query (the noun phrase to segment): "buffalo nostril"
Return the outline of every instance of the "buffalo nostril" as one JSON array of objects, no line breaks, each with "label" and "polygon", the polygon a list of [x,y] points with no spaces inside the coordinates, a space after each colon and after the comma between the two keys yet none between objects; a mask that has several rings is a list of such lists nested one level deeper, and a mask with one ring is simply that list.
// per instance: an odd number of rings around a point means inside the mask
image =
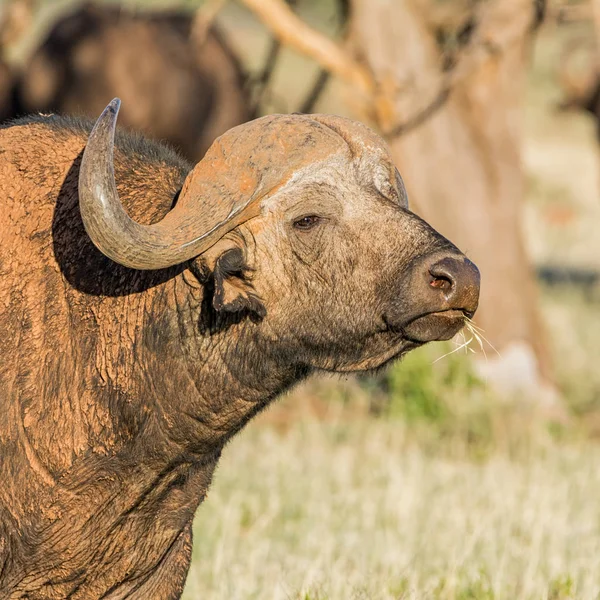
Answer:
[{"label": "buffalo nostril", "polygon": [[441,292],[451,308],[458,308],[471,315],[477,307],[479,292],[479,272],[474,264],[463,256],[447,256],[428,267],[428,282],[431,287]]},{"label": "buffalo nostril", "polygon": [[430,286],[436,288],[440,289],[444,291],[448,291],[452,288],[453,284],[452,280],[450,278],[442,276],[433,276],[433,274],[430,282]]},{"label": "buffalo nostril", "polygon": [[450,293],[456,285],[456,279],[455,266],[453,261],[446,258],[436,263],[429,268],[430,282],[430,286],[441,290],[446,293]]}]

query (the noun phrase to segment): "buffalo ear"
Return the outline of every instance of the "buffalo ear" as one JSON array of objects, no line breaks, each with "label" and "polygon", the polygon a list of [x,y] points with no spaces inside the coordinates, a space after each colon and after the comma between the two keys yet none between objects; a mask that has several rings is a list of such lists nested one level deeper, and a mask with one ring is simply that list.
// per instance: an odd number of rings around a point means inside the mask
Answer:
[{"label": "buffalo ear", "polygon": [[193,287],[205,288],[203,304],[209,311],[213,311],[222,316],[232,315],[242,316],[245,312],[261,320],[266,314],[266,310],[251,281],[252,270],[246,261],[246,243],[242,236],[231,233],[189,263],[190,276],[183,278]]},{"label": "buffalo ear", "polygon": [[241,248],[235,247],[225,250],[217,259],[213,268],[214,290],[212,304],[217,312],[233,313],[250,312],[260,318],[264,318],[266,311],[262,302],[248,277],[250,270],[246,264],[244,254]]}]

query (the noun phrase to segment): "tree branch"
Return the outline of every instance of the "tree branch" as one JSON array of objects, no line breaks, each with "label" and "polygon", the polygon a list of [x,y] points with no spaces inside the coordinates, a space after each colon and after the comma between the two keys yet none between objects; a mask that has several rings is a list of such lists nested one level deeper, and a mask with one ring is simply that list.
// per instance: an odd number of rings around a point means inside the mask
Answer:
[{"label": "tree branch", "polygon": [[241,0],[271,31],[277,39],[301,53],[313,59],[326,70],[355,86],[365,94],[370,95],[375,92],[375,84],[368,70],[349,56],[338,44],[306,24],[281,0]]},{"label": "tree branch", "polygon": [[[331,78],[331,73],[323,68],[320,68],[311,88],[300,105],[299,112],[307,114],[314,112],[315,107],[321,97]],[[350,0],[337,0],[338,34],[345,32],[348,21],[350,17]]]},{"label": "tree branch", "polygon": [[[459,85],[493,56],[502,54],[510,45],[521,38],[526,30],[534,24],[534,5],[532,0],[491,0],[483,5],[476,17],[475,31],[464,48],[458,55],[453,68],[441,74],[438,89],[427,105],[403,122],[396,124],[384,131],[386,137],[395,137],[405,134],[427,121],[445,104],[452,90]],[[272,32],[280,42],[294,48],[301,53],[313,59],[327,71],[356,86],[373,100],[374,105],[381,98],[381,93],[369,71],[353,59],[337,44],[305,23],[281,0],[241,0]],[[531,10],[525,11],[518,9],[527,2],[531,2]],[[327,79],[324,75],[318,83],[323,86]],[[387,98],[387,103],[393,103],[393,99]]]},{"label": "tree branch", "polygon": [[299,109],[299,112],[304,113],[312,113],[316,104],[318,101],[329,81],[331,74],[327,71],[321,68],[309,93],[302,103]]},{"label": "tree branch", "polygon": [[434,100],[421,110],[403,122],[395,125],[388,131],[383,132],[384,137],[388,139],[402,136],[417,128],[424,123],[436,113],[440,109],[444,106],[450,95],[451,89],[447,87],[440,90]]},{"label": "tree branch", "polygon": [[[455,67],[448,73],[445,83],[446,87],[455,87],[485,63],[491,57],[501,55],[514,43],[520,40],[523,36],[535,23],[534,1],[528,0],[493,0],[484,3],[480,10],[480,14],[476,16],[475,30],[469,42],[459,54],[457,58]],[[518,10],[519,4],[527,4],[531,5],[529,11]]]},{"label": "tree branch", "polygon": [[494,0],[484,4],[480,13],[475,15],[474,31],[464,49],[458,54],[453,68],[444,75],[438,91],[431,102],[421,110],[404,122],[391,128],[385,135],[392,137],[396,137],[404,134],[423,123],[445,104],[452,90],[458,86],[492,57],[501,55],[514,43],[521,39],[527,30],[535,24],[536,18],[535,4],[533,2],[528,16],[526,11],[518,11],[515,5],[526,0]]},{"label": "tree branch", "polygon": [[193,19],[190,36],[197,49],[201,48],[205,41],[209,31],[213,24],[218,14],[225,4],[227,0],[208,0],[201,8],[197,9]]}]

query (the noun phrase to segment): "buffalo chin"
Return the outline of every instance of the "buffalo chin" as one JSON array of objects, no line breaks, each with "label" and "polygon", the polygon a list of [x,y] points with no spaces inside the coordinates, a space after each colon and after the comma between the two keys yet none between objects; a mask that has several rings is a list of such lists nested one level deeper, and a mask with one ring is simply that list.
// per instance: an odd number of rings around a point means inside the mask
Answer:
[{"label": "buffalo chin", "polygon": [[420,343],[449,340],[453,337],[461,330],[465,323],[465,314],[460,310],[447,310],[447,311],[431,313],[415,318],[403,328],[404,335],[409,340]]}]

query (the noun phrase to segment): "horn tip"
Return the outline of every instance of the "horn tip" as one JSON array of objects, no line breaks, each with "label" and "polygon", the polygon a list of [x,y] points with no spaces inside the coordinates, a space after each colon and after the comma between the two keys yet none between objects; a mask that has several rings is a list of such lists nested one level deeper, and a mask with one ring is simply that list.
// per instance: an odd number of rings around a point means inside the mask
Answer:
[{"label": "horn tip", "polygon": [[121,101],[120,98],[116,97],[108,104],[105,110],[108,111],[113,112],[116,114],[118,113],[121,105]]}]

